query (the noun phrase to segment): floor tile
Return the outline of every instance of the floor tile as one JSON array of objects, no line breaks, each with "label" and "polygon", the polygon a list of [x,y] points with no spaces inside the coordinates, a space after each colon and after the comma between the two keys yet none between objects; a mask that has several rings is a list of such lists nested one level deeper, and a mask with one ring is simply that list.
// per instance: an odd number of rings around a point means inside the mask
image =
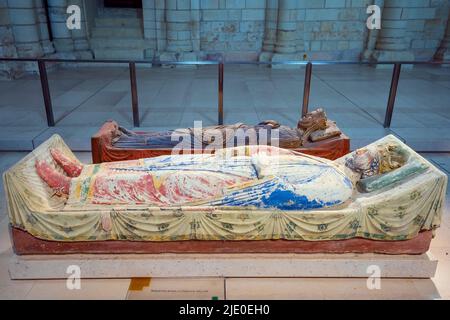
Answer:
[{"label": "floor tile", "polygon": [[[244,299],[248,300],[253,299],[258,300],[271,299],[291,299],[295,300],[310,299],[354,299],[359,300],[382,299],[435,299],[440,297],[431,280],[425,280],[421,282],[409,279],[381,279],[380,284],[380,289],[368,289],[367,279],[346,279],[324,278],[299,278],[281,279],[261,278],[262,279],[253,278],[249,279],[241,278],[226,279],[226,295],[228,300]],[[416,289],[420,286],[420,290]]]},{"label": "floor tile", "polygon": [[127,293],[130,281],[129,279],[81,279],[81,286],[80,290],[75,289],[73,290],[68,289],[66,280],[39,280],[35,281],[31,289],[25,299],[36,300],[45,300],[49,299],[68,300],[76,300],[80,299],[87,300],[122,300],[126,298]]},{"label": "floor tile", "polygon": [[[15,299],[24,299],[31,290],[35,282],[31,280],[26,280],[15,281],[10,279],[9,272],[9,259],[12,253],[12,249],[10,248],[5,251],[0,252],[0,299],[8,299],[6,300]],[[5,235],[1,235],[2,240]]]},{"label": "floor tile", "polygon": [[436,274],[434,278],[432,278],[432,280],[439,292],[442,299],[446,299],[446,300],[450,299],[450,261],[448,260],[440,260],[438,264]]},{"label": "floor tile", "polygon": [[90,140],[92,136],[97,132],[99,128],[101,123],[96,126],[83,126],[81,122],[79,125],[74,125],[62,127],[57,127],[49,128],[33,139],[34,148],[41,144],[52,136],[52,135],[57,134],[61,136],[72,151],[83,151],[90,150],[91,146],[89,145],[91,144]]},{"label": "floor tile", "polygon": [[[333,66],[314,66],[309,105],[310,110],[320,107],[325,108],[329,118],[338,122],[340,128],[353,128],[347,132],[354,147],[373,142],[367,137],[379,137],[373,132],[382,132],[392,71],[357,65]],[[138,94],[142,126],[149,127],[172,128],[176,126],[191,126],[192,120],[202,119],[206,125],[217,125],[217,66],[203,66],[189,69],[138,68]],[[59,68],[49,73],[55,116],[59,128],[84,125],[99,126],[107,119],[114,119],[124,126],[132,126],[131,96],[128,69],[124,67],[102,67],[84,66],[76,68]],[[280,70],[263,67],[230,65],[226,67],[224,99],[225,122],[244,121],[253,124],[268,118],[279,118],[283,124],[296,126],[302,103],[303,85],[305,68],[290,70]],[[409,70],[403,70],[392,120],[391,129],[414,147],[424,151],[449,151],[448,129],[450,125],[450,113],[448,107],[450,71],[437,68],[423,66]],[[3,125],[8,125],[17,136],[5,133],[0,141],[0,149],[32,147],[31,140],[47,129],[39,78],[34,75],[12,82],[0,82],[1,101],[0,113],[6,113],[1,119]],[[14,130],[13,126],[22,128],[24,134]],[[169,117],[163,113],[167,110],[173,113]],[[34,137],[27,135],[28,130],[33,131]],[[88,151],[89,143],[77,144],[84,145]],[[242,111],[248,112],[244,117],[240,116]],[[204,108],[206,112],[200,112],[197,108]],[[28,92],[26,96],[20,94],[24,91]]]}]

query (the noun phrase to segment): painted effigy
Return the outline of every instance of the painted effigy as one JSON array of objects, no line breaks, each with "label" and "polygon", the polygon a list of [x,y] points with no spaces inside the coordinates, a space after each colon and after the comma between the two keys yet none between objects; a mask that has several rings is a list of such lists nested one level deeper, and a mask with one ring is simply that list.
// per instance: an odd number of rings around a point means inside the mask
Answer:
[{"label": "painted effigy", "polygon": [[215,206],[244,207],[287,210],[302,210],[319,209],[336,206],[344,203],[352,196],[352,183],[339,169],[316,158],[292,154],[281,149],[268,147],[249,147],[233,150],[243,155],[227,155],[227,153],[164,156],[139,160],[84,166],[68,158],[59,149],[51,149],[50,153],[54,162],[58,164],[65,174],[59,172],[45,161],[36,161],[36,171],[43,181],[59,195],[67,197],[67,207],[83,207],[87,205],[144,205],[168,208],[175,206]]},{"label": "painted effigy", "polygon": [[40,239],[56,241],[91,241],[114,240],[154,241],[212,240],[294,240],[321,241],[359,238],[388,241],[414,239],[421,231],[434,231],[440,224],[448,177],[396,138],[389,136],[335,161],[323,159],[269,146],[247,146],[218,150],[213,154],[168,155],[154,158],[89,165],[81,164],[70,151],[59,136],[54,136],[4,174],[11,225]]},{"label": "painted effigy", "polygon": [[93,159],[94,163],[139,159],[172,154],[176,152],[185,154],[200,151],[207,151],[247,145],[269,145],[292,150],[334,160],[348,153],[350,147],[349,138],[342,133],[334,121],[329,120],[324,110],[320,108],[308,113],[299,120],[297,127],[290,127],[273,120],[267,120],[255,125],[240,123],[203,127],[194,125],[194,127],[154,132],[134,132],[120,126],[115,121],[107,121],[91,139]]},{"label": "painted effigy", "polygon": [[275,145],[280,148],[293,149],[298,148],[310,142],[316,142],[340,136],[341,132],[335,122],[328,120],[326,113],[322,108],[318,109],[308,113],[299,120],[296,128],[283,125],[274,120],[265,120],[256,125],[251,125],[240,123],[202,127],[187,128],[157,132],[141,133],[136,133],[119,126],[117,129],[117,136],[112,144],[116,147],[121,148],[157,149],[164,148],[174,148],[180,145],[180,141],[187,137],[189,141],[182,143],[182,147],[195,148],[195,149],[235,147],[245,145]]}]

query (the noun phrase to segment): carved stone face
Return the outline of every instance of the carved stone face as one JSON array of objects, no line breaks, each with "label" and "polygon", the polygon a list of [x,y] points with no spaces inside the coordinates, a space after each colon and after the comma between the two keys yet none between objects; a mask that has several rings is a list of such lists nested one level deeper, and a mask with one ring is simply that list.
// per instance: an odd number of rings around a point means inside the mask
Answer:
[{"label": "carved stone face", "polygon": [[361,178],[363,179],[375,175],[379,173],[379,160],[377,151],[366,148],[356,150],[350,158],[346,162],[346,166],[352,170],[356,172],[361,173]]},{"label": "carved stone face", "polygon": [[304,129],[304,130],[309,128],[315,124],[317,123],[321,123],[326,125],[327,118],[325,113],[323,109],[321,108],[306,114],[299,122],[298,124],[298,128]]},{"label": "carved stone face", "polygon": [[399,168],[404,165],[406,161],[400,151],[397,145],[381,145],[380,146],[374,147],[370,149],[369,148],[359,149],[354,152],[351,158],[347,159],[346,166],[356,172],[361,173],[361,177],[362,179],[376,175],[386,173]]},{"label": "carved stone face", "polygon": [[368,149],[358,149],[355,153],[354,159],[354,163],[357,168],[365,170],[369,169],[374,158],[374,156],[370,153]]}]

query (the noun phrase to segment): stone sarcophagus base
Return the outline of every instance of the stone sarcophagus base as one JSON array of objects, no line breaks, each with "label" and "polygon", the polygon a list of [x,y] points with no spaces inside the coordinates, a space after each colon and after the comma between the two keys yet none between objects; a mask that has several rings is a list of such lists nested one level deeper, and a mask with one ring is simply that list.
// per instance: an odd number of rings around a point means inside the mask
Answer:
[{"label": "stone sarcophagus base", "polygon": [[75,242],[49,241],[38,239],[27,232],[16,228],[12,228],[12,237],[14,250],[17,255],[45,255],[82,254],[162,254],[166,253],[183,254],[231,254],[254,253],[293,253],[302,254],[325,253],[335,254],[352,253],[372,253],[396,255],[415,255],[427,253],[432,239],[432,231],[423,231],[414,239],[399,241],[387,241],[356,238],[344,240],[310,241],[294,240],[229,241],[225,240],[198,241],[200,240],[158,242],[152,241],[123,241],[111,240],[107,241]]}]

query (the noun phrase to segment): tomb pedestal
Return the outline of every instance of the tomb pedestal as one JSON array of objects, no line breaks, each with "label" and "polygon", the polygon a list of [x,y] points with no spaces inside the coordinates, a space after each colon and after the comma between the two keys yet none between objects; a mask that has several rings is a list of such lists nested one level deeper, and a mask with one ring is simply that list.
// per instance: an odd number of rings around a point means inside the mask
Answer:
[{"label": "tomb pedestal", "polygon": [[212,277],[314,277],[352,278],[359,277],[365,278],[373,275],[374,266],[379,268],[382,278],[430,278],[434,276],[438,261],[429,253],[419,255],[346,254],[157,254],[129,255],[73,255],[51,256],[12,256],[9,271],[12,280],[27,279],[64,279],[68,277],[67,270],[69,266],[80,266],[81,278],[146,278],[150,277],[161,278]]}]

